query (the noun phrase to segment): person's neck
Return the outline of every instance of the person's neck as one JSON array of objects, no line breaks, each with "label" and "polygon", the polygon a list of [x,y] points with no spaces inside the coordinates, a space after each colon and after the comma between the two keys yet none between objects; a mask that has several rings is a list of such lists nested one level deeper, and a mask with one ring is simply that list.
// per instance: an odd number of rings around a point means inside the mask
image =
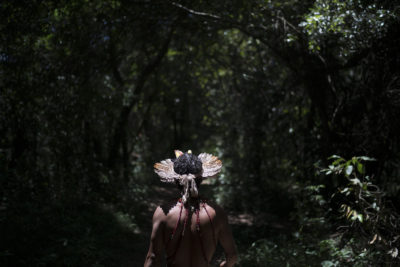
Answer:
[{"label": "person's neck", "polygon": [[194,209],[198,209],[200,205],[201,200],[200,196],[196,197],[189,197],[186,202],[185,205],[188,208]]}]

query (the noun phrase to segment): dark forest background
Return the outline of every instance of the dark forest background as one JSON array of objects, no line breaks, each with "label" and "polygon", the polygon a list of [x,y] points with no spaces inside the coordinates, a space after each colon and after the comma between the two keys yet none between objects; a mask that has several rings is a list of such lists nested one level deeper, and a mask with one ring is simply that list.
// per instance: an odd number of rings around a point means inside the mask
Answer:
[{"label": "dark forest background", "polygon": [[[142,266],[149,241],[151,213],[162,198],[173,197],[171,188],[165,189],[153,172],[153,163],[172,156],[174,149],[211,153],[221,158],[224,165],[222,175],[204,186],[204,191],[228,210],[240,256],[239,266],[395,266],[399,264],[400,228],[399,213],[400,111],[400,5],[395,1],[362,0],[304,1],[287,0],[227,1],[124,1],[87,0],[47,1],[1,1],[0,9],[0,266]],[[215,264],[224,258],[219,248],[214,260]]]}]

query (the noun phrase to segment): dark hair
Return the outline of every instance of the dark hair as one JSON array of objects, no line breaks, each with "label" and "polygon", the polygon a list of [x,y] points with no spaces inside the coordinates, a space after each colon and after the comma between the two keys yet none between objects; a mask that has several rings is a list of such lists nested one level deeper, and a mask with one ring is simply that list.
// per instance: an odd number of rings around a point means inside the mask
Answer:
[{"label": "dark hair", "polygon": [[201,172],[202,170],[202,163],[198,157],[192,154],[184,153],[176,159],[174,161],[174,171],[178,174],[182,175],[183,174],[197,174]]}]

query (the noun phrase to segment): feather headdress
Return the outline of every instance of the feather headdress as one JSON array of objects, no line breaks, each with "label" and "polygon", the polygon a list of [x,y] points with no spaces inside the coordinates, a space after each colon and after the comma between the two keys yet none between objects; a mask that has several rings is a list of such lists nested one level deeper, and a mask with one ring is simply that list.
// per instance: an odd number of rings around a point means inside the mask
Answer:
[{"label": "feather headdress", "polygon": [[[179,174],[175,172],[174,167],[174,161],[170,159],[167,159],[155,164],[154,165],[154,170],[157,175],[159,175],[161,182],[172,183],[179,182],[179,184],[183,186],[182,201],[185,203],[189,197],[189,191],[191,196],[196,197],[198,196],[198,191],[197,186],[194,179],[200,177],[204,179],[210,178],[216,176],[220,172],[222,167],[222,163],[217,157],[207,153],[202,153],[197,156],[202,164],[201,172],[195,174],[191,173],[185,174]],[[175,150],[175,154],[177,159],[185,153],[178,150]],[[186,153],[191,154],[190,150]]]}]

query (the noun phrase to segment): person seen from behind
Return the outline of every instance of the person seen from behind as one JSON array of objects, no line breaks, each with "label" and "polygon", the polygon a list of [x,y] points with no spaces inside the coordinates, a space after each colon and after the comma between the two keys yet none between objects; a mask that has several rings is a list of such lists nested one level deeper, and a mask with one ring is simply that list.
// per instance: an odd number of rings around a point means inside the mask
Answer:
[{"label": "person seen from behind", "polygon": [[237,250],[228,222],[227,215],[221,207],[200,197],[198,189],[204,179],[214,177],[220,172],[222,165],[221,161],[216,157],[206,153],[196,156],[189,150],[186,154],[176,149],[175,154],[177,158],[164,160],[154,165],[155,172],[159,175],[162,182],[175,183],[181,191],[181,197],[168,208],[158,206],[153,215],[153,225],[149,248],[144,265],[145,267],[160,266],[165,253],[168,267],[208,267],[219,242],[223,248],[226,259],[219,266],[224,267],[233,267],[237,260]]}]

